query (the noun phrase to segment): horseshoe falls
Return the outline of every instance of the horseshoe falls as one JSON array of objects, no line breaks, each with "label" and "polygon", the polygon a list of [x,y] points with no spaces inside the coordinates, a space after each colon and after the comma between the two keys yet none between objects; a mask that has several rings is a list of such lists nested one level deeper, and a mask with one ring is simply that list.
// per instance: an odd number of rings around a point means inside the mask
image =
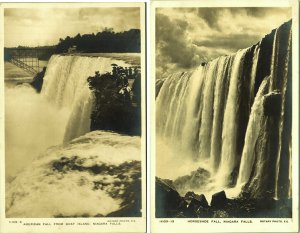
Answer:
[{"label": "horseshoe falls", "polygon": [[[169,74],[165,79],[158,78],[157,85],[159,87],[156,99],[156,156],[157,176],[162,178],[175,180],[174,184],[179,193],[183,195],[189,191],[198,192],[209,195],[224,190],[228,196],[236,197],[242,193],[247,193],[253,198],[259,198],[267,195],[276,199],[291,198],[291,152],[292,92],[292,39],[291,20],[267,35],[255,45],[238,51],[234,54],[220,57],[200,66],[193,71]],[[199,168],[207,170],[210,175],[201,187],[196,187],[181,183],[187,181],[179,178],[190,174]],[[202,180],[201,174],[197,179]]]}]

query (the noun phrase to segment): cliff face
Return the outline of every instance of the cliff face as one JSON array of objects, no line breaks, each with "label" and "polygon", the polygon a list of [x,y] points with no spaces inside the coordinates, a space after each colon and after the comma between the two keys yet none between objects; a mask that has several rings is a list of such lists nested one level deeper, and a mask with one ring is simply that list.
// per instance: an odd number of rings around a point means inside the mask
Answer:
[{"label": "cliff face", "polygon": [[289,167],[291,156],[291,152],[289,149],[291,145],[292,100],[292,55],[291,32],[292,21],[288,21],[263,39],[261,45],[261,56],[259,56],[256,80],[256,86],[260,86],[262,75],[270,75],[270,81],[268,90],[269,94],[264,97],[264,115],[263,124],[256,147],[256,151],[255,156],[257,163],[253,166],[251,178],[247,184],[245,189],[254,196],[263,196],[268,193],[278,198],[285,198],[291,195],[291,181],[289,177],[291,170]]},{"label": "cliff face", "polygon": [[42,89],[44,76],[46,71],[46,67],[44,67],[43,71],[40,72],[35,76],[30,84],[38,93],[40,93]]},{"label": "cliff face", "polygon": [[132,77],[129,77],[133,81],[132,85],[129,85],[128,77],[125,75],[114,72],[113,73],[97,74],[94,76],[88,78],[90,88],[93,92],[95,97],[93,109],[91,115],[91,131],[98,130],[106,130],[118,132],[133,135],[140,135],[141,133],[141,78],[140,74],[132,74]]}]

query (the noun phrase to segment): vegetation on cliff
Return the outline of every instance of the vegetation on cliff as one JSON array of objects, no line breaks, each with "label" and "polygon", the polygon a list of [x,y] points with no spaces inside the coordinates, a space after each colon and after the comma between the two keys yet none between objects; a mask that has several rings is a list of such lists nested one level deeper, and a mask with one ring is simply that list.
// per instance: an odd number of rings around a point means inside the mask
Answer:
[{"label": "vegetation on cliff", "polygon": [[113,64],[112,72],[109,72],[102,74],[96,71],[95,76],[92,76],[87,79],[90,89],[94,92],[95,100],[93,110],[91,114],[91,125],[90,127],[91,131],[96,130],[108,130],[133,135],[141,135],[141,75],[138,67],[134,67],[124,68]]}]

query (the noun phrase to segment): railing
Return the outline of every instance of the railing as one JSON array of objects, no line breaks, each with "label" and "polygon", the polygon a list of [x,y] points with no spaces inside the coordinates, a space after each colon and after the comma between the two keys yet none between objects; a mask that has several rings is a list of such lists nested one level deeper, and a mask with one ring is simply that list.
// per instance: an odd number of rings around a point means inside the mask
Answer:
[{"label": "railing", "polygon": [[12,58],[8,61],[11,62],[13,64],[26,71],[30,74],[32,75],[36,75],[39,71],[39,66],[37,66],[37,69],[35,69],[31,66],[25,63],[20,60],[13,58]]},{"label": "railing", "polygon": [[4,51],[4,55],[5,61],[7,61],[13,64],[22,69],[31,75],[35,75],[40,72],[40,68],[39,59],[49,59],[49,58],[54,52],[54,47],[49,46],[51,47],[45,48],[38,48],[40,47],[34,48],[5,48]]}]

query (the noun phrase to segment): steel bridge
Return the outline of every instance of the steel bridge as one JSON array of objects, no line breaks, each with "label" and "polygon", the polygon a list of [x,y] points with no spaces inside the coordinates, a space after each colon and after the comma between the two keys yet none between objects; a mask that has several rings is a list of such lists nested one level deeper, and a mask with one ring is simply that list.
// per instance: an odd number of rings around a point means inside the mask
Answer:
[{"label": "steel bridge", "polygon": [[7,61],[13,64],[22,69],[31,75],[35,76],[36,74],[40,72],[43,67],[40,67],[39,58],[44,54],[53,54],[54,50],[53,49],[37,48],[5,48],[5,61]]}]

